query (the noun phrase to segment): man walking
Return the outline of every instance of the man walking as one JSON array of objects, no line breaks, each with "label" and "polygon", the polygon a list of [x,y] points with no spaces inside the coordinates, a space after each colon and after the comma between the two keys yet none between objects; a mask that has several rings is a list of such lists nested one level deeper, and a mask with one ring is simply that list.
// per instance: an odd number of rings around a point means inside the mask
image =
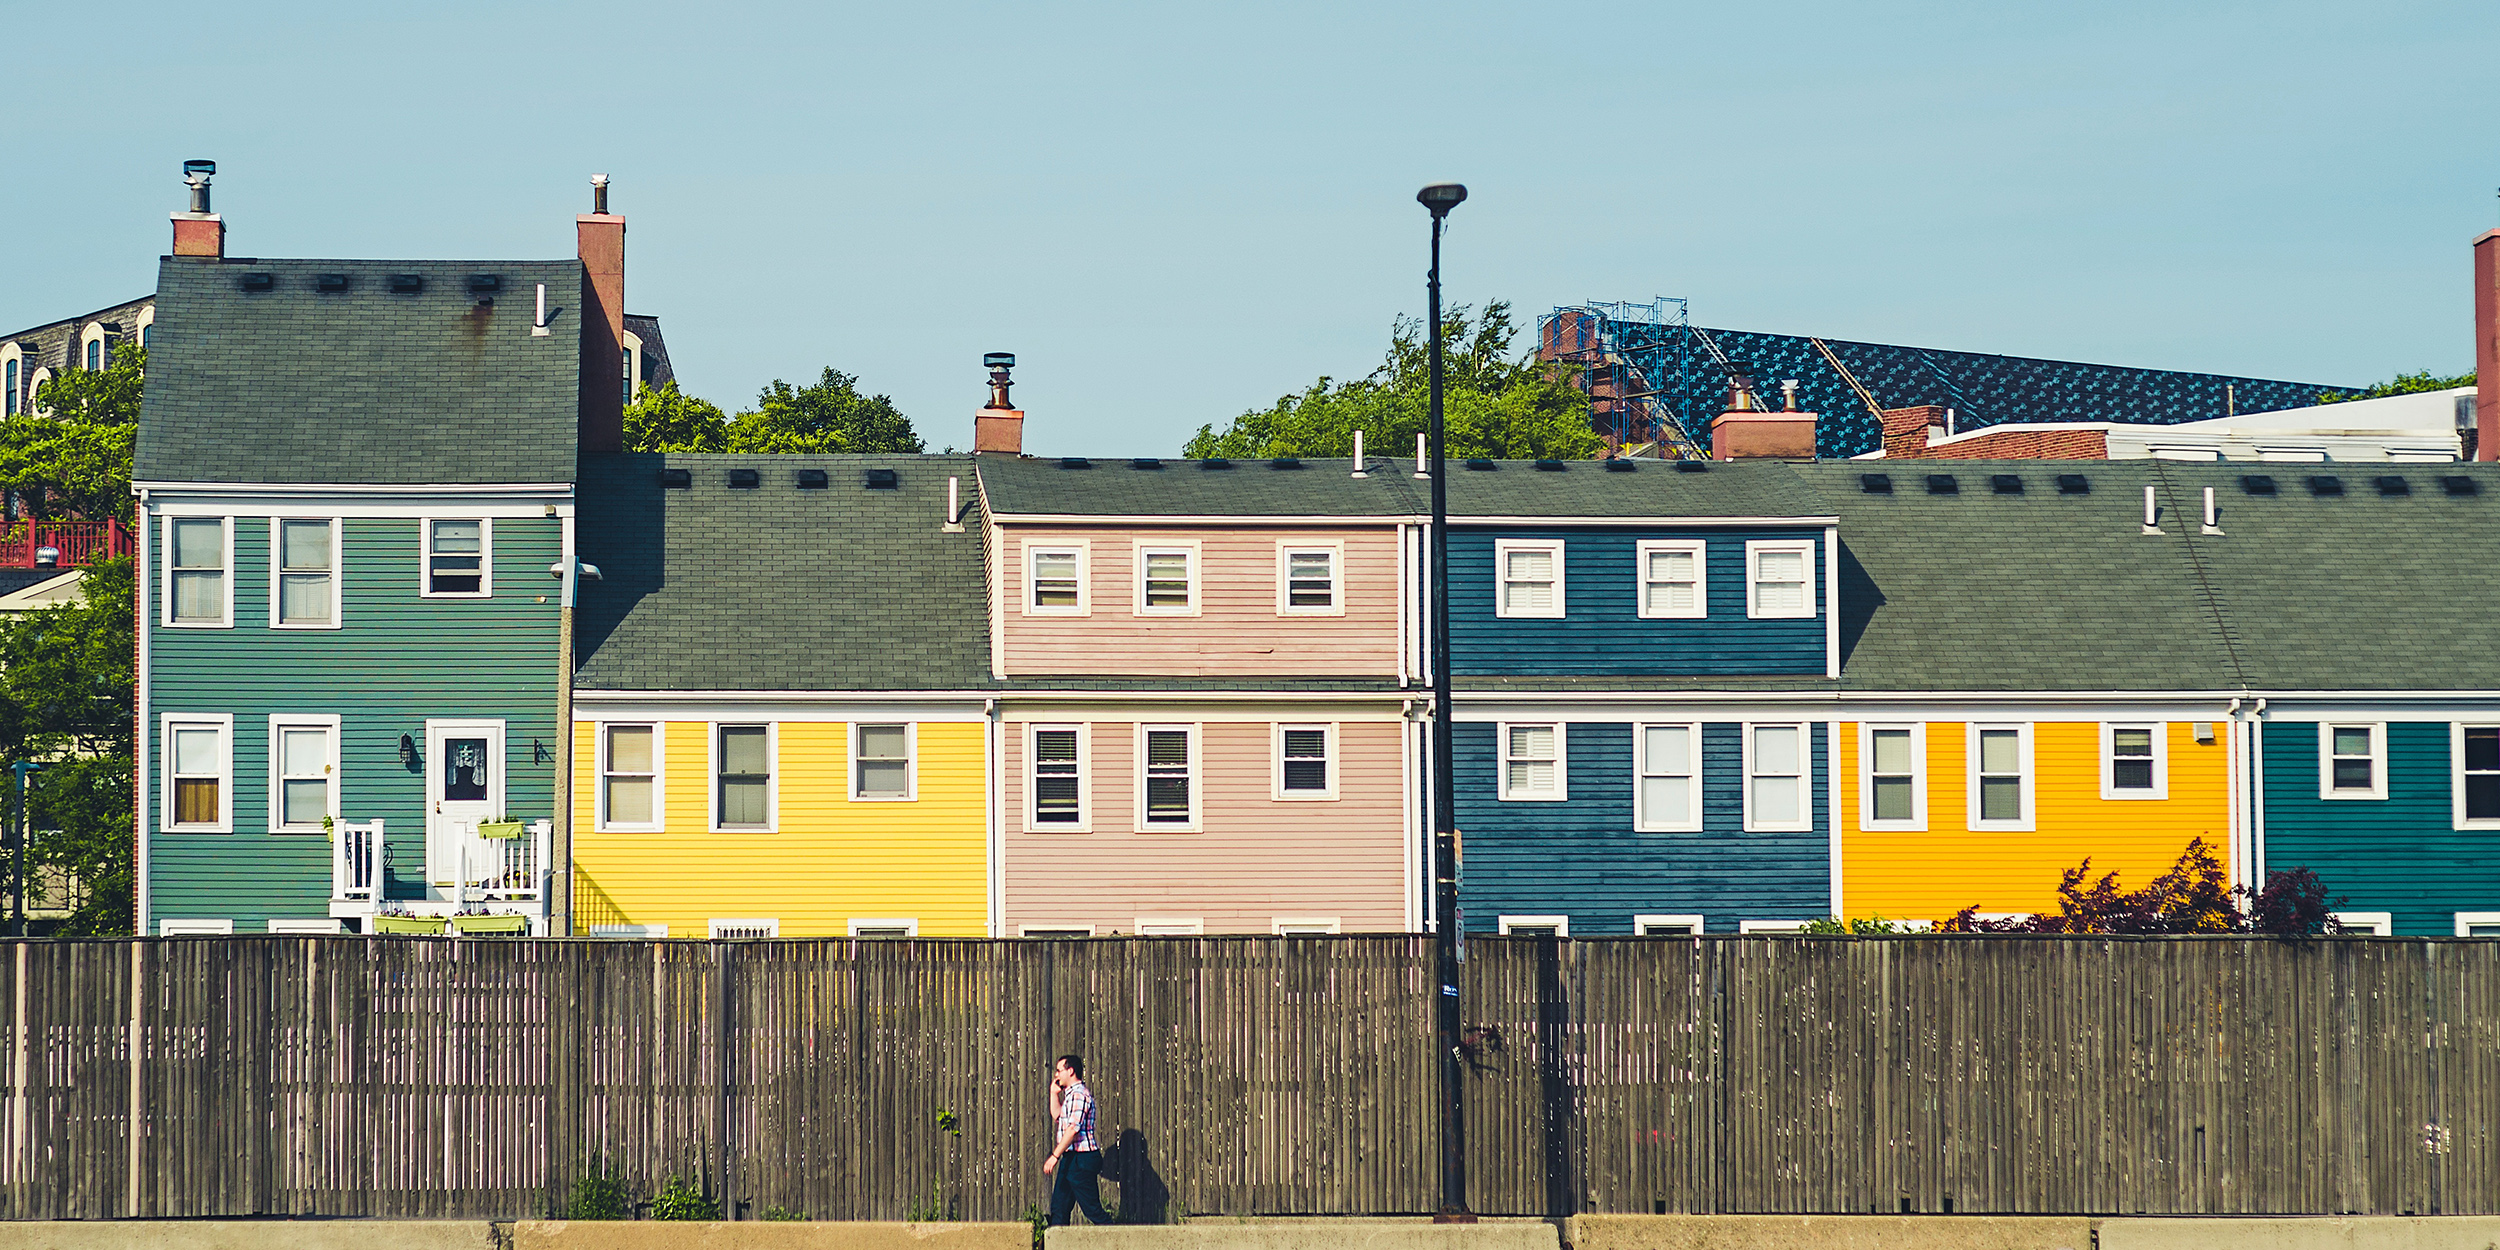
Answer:
[{"label": "man walking", "polygon": [[1041,1170],[1054,1177],[1048,1219],[1049,1226],[1064,1226],[1070,1223],[1072,1208],[1081,1207],[1089,1223],[1102,1226],[1112,1222],[1100,1204],[1098,1188],[1100,1162],[1095,1098],[1084,1081],[1081,1056],[1067,1053],[1056,1061],[1052,1070],[1050,1102],[1055,1129],[1054,1147]]}]

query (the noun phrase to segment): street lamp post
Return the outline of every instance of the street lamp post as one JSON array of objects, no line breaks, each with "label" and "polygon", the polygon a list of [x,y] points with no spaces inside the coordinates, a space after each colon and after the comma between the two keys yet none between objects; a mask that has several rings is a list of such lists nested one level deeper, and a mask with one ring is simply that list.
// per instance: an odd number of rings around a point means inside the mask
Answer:
[{"label": "street lamp post", "polygon": [[1443,389],[1444,353],[1440,290],[1440,242],[1447,214],[1467,197],[1464,185],[1445,183],[1423,187],[1416,198],[1431,214],[1431,258],[1428,282],[1429,355],[1430,567],[1431,601],[1433,855],[1432,860],[1437,926],[1437,1013],[1442,1103],[1442,1199],[1438,1222],[1470,1222],[1465,1171],[1459,970],[1462,932],[1457,893],[1458,849],[1454,793],[1452,664],[1449,637],[1447,486]]}]

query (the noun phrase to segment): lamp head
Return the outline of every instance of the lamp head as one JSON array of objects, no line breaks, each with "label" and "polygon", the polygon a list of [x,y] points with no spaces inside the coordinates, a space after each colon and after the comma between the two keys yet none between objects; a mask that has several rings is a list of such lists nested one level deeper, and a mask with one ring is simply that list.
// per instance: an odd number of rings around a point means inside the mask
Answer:
[{"label": "lamp head", "polygon": [[1439,183],[1426,186],[1418,192],[1416,199],[1437,219],[1444,217],[1467,197],[1467,189],[1460,183]]}]

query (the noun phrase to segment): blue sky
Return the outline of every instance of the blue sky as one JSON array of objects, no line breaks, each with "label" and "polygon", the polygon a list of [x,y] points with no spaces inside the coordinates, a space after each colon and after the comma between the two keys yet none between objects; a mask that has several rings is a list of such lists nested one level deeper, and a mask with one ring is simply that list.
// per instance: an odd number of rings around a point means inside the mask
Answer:
[{"label": "blue sky", "polygon": [[1170,454],[1198,426],[1378,362],[1394,315],[1421,310],[1426,225],[1414,189],[1450,177],[1472,187],[1446,245],[1451,299],[1510,298],[1528,321],[1557,303],[1685,295],[1700,324],[2335,383],[2471,368],[2469,240],[2500,221],[2500,154],[2489,68],[2500,49],[2500,4],[1353,4],[1252,5],[336,4],[13,6],[0,31],[14,149],[0,206],[0,325],[35,325],[148,290],[187,156],[218,160],[217,201],[237,255],[491,258],[569,255],[590,172],[610,172],[629,227],[628,306],[661,317],[684,385],[734,411],[771,378],[807,379],[829,363],[894,396],[934,447],[967,444],[985,350],[1014,350],[1031,451]]}]

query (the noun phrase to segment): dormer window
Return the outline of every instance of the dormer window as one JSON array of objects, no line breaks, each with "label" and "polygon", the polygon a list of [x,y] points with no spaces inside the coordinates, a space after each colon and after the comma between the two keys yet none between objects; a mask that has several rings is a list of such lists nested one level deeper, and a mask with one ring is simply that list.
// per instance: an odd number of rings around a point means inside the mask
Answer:
[{"label": "dormer window", "polygon": [[85,368],[90,371],[101,371],[104,367],[105,346],[102,337],[89,338],[85,345]]},{"label": "dormer window", "polygon": [[4,361],[0,361],[0,416],[11,417],[18,415],[20,404],[19,387],[21,363],[17,357],[12,356]]}]

